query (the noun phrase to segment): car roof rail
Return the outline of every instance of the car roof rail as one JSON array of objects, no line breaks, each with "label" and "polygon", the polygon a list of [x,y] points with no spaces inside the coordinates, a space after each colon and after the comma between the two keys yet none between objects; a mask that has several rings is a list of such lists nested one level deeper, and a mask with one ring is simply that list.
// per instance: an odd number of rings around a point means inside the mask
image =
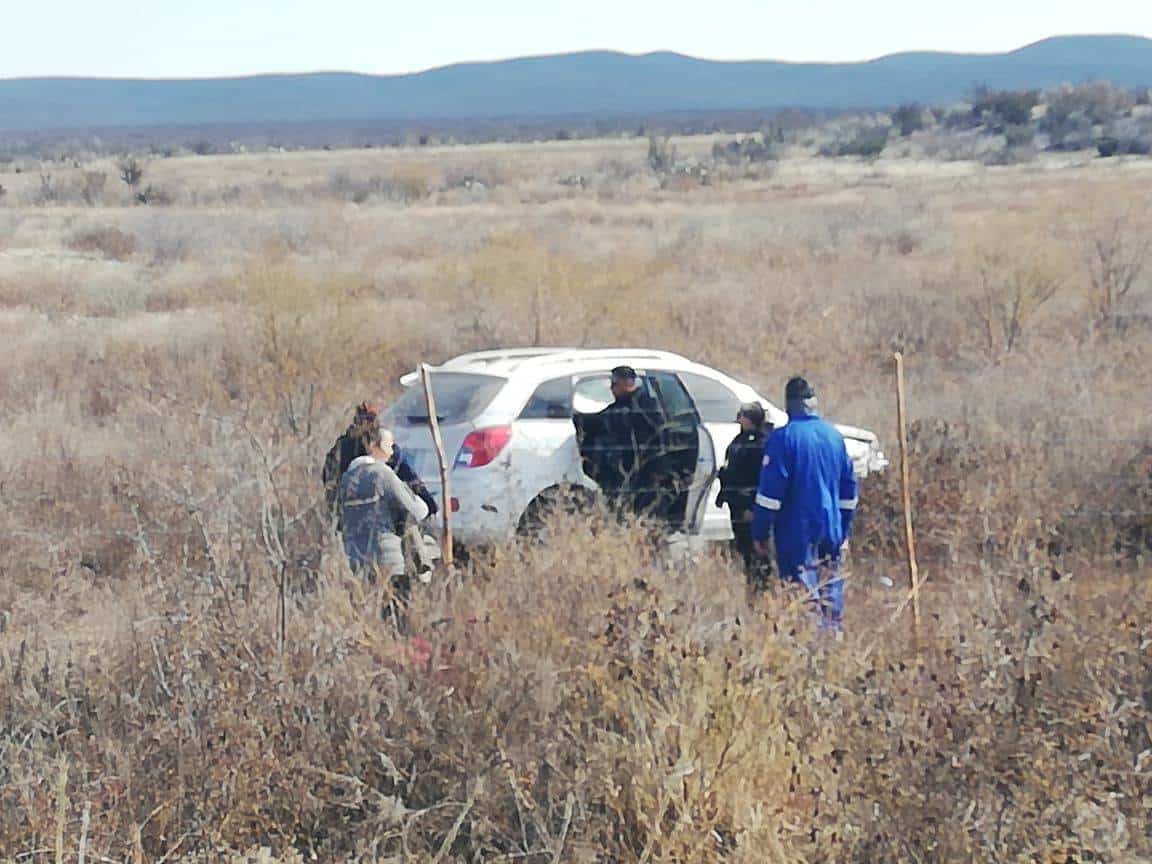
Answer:
[{"label": "car roof rail", "polygon": [[623,360],[647,360],[689,362],[686,358],[672,352],[644,349],[608,349],[578,349],[573,351],[548,355],[535,358],[535,362],[541,365],[554,365],[562,363],[583,360],[605,358],[613,358]]},{"label": "car roof rail", "polygon": [[[527,347],[523,348],[495,349],[462,354],[447,360],[432,369],[437,370],[462,370],[479,367],[501,367],[500,372],[510,374],[525,368],[545,369],[583,361],[606,358],[626,362],[674,361],[681,363],[692,363],[689,359],[673,352],[654,349],[634,348]],[[418,372],[410,372],[400,377],[400,383],[407,387],[415,383],[418,378]]]},{"label": "car roof rail", "polygon": [[438,368],[456,368],[462,366],[506,362],[511,360],[528,359],[568,352],[579,349],[563,348],[534,347],[530,348],[498,349],[461,354],[446,361]]}]

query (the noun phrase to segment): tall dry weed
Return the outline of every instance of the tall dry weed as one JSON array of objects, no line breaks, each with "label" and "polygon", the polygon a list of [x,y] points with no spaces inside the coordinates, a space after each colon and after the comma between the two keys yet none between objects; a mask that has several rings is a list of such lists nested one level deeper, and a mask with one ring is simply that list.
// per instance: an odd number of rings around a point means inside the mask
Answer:
[{"label": "tall dry weed", "polygon": [[[271,585],[257,582],[246,596],[117,595],[105,599],[120,611],[80,649],[41,634],[4,656],[5,803],[0,842],[21,852],[52,845],[57,832],[74,849],[82,809],[90,813],[89,843],[94,853],[127,858],[138,834],[145,855],[216,854],[258,846],[346,860],[524,857],[636,861],[941,859],[1095,854],[1118,861],[1147,851],[1140,790],[1150,744],[1141,717],[1148,592],[1142,583],[1124,582],[1128,602],[1114,605],[1107,592],[1022,574],[1014,581],[986,572],[967,584],[932,589],[923,600],[934,634],[918,645],[895,605],[851,569],[850,625],[843,642],[820,636],[793,594],[769,595],[749,607],[738,572],[711,558],[689,569],[669,568],[631,531],[585,523],[559,527],[550,546],[508,551],[416,596],[406,638],[378,618],[380,595],[351,580],[332,561],[315,592],[292,597],[283,652],[278,647]],[[58,787],[59,765],[69,765],[64,794]]]},{"label": "tall dry weed", "polygon": [[995,360],[1022,348],[1038,319],[1060,290],[1067,286],[1073,268],[1066,239],[1062,238],[1051,224],[1039,224],[1034,220],[1016,218],[999,220],[984,226],[978,235],[969,237],[959,251],[960,279],[967,283],[973,335],[977,334],[989,358]]},{"label": "tall dry weed", "polygon": [[[184,190],[171,210],[81,211],[93,226],[115,224],[138,249],[120,262],[62,252],[85,228],[66,207],[7,210],[0,254],[0,331],[7,348],[0,407],[0,858],[112,860],[486,860],[611,861],[1142,860],[1148,857],[1148,677],[1149,429],[1142,384],[1152,364],[1140,317],[1144,280],[1134,280],[1113,333],[1094,334],[1082,248],[1049,227],[1066,222],[1074,239],[1103,200],[1142,182],[1137,174],[940,168],[779,163],[771,183],[738,177],[682,192],[655,189],[640,145],[426,152],[432,191],[406,208],[384,195],[347,207],[329,201],[328,172],[391,176],[380,153],[154,162],[166,187]],[[380,592],[350,579],[324,517],[318,467],[355,402],[395,394],[398,374],[467,349],[542,343],[668,347],[736,373],[773,398],[793,371],[815,379],[829,417],[873,428],[893,452],[891,350],[908,358],[914,518],[927,582],[918,637],[902,609],[903,543],[897,471],[866,480],[849,569],[849,626],[843,641],[821,639],[792,594],[748,601],[740,574],[720,555],[673,567],[630,531],[593,522],[558,525],[549,545],[496,548],[414,598],[405,638],[379,620]],[[440,189],[441,175],[495,181],[493,193]],[[1034,274],[1061,284],[1045,302]],[[989,316],[973,317],[983,285]]]}]

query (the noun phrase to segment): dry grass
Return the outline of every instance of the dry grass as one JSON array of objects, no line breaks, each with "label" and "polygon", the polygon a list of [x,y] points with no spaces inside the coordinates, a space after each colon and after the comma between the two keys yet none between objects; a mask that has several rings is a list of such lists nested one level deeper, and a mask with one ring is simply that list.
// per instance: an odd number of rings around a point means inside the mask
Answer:
[{"label": "dry grass", "polygon": [[[770,172],[664,185],[645,166],[645,142],[613,142],[158,160],[145,170],[173,205],[123,208],[110,187],[91,205],[30,205],[39,179],[0,173],[0,329],[7,351],[0,406],[0,860],[115,860],[221,860],[266,846],[280,860],[382,861],[1145,860],[1149,855],[1150,708],[1148,555],[1152,476],[1146,379],[1152,374],[1148,268],[1128,278],[1148,231],[1146,165],[1043,161],[1011,169],[952,163],[783,160]],[[834,417],[876,429],[894,451],[889,356],[898,347],[909,357],[917,520],[929,581],[919,641],[879,576],[902,579],[895,471],[866,484],[851,572],[848,633],[843,642],[822,642],[787,595],[750,603],[722,557],[670,571],[614,528],[569,524],[553,547],[501,550],[416,598],[409,641],[379,623],[377,600],[348,578],[317,511],[319,461],[352,403],[393,386],[417,362],[480,347],[540,343],[652,345],[687,352],[775,392],[795,370],[812,375]],[[709,154],[712,140],[677,141],[678,153]],[[287,580],[285,643],[280,646],[280,579]],[[111,167],[82,164],[65,185]],[[1105,287],[1106,259],[1128,268]]]}]

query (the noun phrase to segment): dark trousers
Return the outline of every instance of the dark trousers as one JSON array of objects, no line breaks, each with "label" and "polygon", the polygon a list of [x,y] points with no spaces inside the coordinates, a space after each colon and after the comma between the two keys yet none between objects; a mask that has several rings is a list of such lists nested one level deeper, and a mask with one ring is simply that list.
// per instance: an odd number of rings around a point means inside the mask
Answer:
[{"label": "dark trousers", "polygon": [[748,583],[750,587],[760,590],[766,588],[771,572],[770,562],[756,553],[751,532],[752,524],[743,510],[733,513],[731,526],[734,537],[732,543],[733,551],[743,562]]},{"label": "dark trousers", "polygon": [[410,571],[400,575],[386,575],[378,565],[366,559],[349,560],[353,574],[360,577],[369,585],[375,587],[383,580],[387,580],[390,590],[380,610],[380,617],[386,621],[391,621],[400,633],[407,633],[407,609],[411,594],[411,584]]}]

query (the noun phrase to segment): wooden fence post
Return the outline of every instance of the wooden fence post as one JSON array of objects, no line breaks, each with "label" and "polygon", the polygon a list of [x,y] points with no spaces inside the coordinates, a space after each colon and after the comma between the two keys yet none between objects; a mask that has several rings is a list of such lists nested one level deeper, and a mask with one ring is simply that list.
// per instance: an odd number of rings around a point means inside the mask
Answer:
[{"label": "wooden fence post", "polygon": [[898,434],[900,455],[906,554],[914,622],[918,630],[920,623],[919,590],[919,579],[915,548],[912,515],[910,468],[908,459],[907,420],[903,357],[901,352],[894,353],[896,377]]},{"label": "wooden fence post", "polygon": [[430,368],[427,364],[421,363],[420,370],[429,420],[429,425],[438,462],[441,482],[441,491],[440,510],[442,517],[442,559],[445,566],[450,567],[454,564],[453,538],[451,527],[451,495],[449,481],[449,470],[436,410],[435,400],[431,385]]}]

